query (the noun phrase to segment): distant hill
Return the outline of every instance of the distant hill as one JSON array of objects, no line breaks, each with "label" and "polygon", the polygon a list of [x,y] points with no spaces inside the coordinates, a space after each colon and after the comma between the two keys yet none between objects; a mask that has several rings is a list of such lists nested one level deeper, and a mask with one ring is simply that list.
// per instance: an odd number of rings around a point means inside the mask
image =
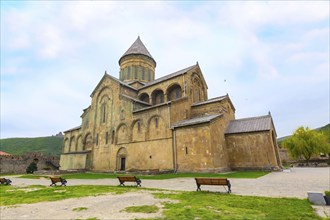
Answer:
[{"label": "distant hill", "polygon": [[44,154],[45,155],[52,155],[56,156],[60,155],[63,143],[63,136],[59,135],[55,135],[57,136],[40,137],[32,138],[14,138],[0,139],[0,150],[13,155],[21,155],[30,152],[39,152]]},{"label": "distant hill", "polygon": [[[327,135],[329,143],[330,143],[330,124],[328,124],[324,126],[319,128],[313,129],[316,130],[317,130],[317,131],[325,133]],[[277,139],[279,145],[281,146],[281,142],[282,142],[287,138],[292,136],[290,134],[289,136],[285,136]]]}]

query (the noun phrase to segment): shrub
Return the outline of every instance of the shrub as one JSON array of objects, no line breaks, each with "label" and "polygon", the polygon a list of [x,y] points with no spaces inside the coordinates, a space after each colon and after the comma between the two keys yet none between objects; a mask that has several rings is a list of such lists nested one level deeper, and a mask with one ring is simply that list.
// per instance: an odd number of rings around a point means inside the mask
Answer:
[{"label": "shrub", "polygon": [[330,196],[330,191],[325,191],[325,195],[328,196]]},{"label": "shrub", "polygon": [[37,164],[35,162],[31,162],[29,166],[28,167],[27,166],[26,173],[31,174],[35,173],[33,172],[39,170],[37,168]]}]

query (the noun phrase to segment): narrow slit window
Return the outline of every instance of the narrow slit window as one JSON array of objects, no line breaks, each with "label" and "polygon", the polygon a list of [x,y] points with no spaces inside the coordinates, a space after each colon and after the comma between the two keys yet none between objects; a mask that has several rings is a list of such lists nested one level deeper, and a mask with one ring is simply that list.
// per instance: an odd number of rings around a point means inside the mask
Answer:
[{"label": "narrow slit window", "polygon": [[158,128],[158,118],[155,118],[155,127]]},{"label": "narrow slit window", "polygon": [[115,136],[115,131],[113,129],[112,133],[111,142],[113,145]]},{"label": "narrow slit window", "polygon": [[103,104],[103,117],[102,122],[105,123],[106,119],[106,106],[107,105]]},{"label": "narrow slit window", "polygon": [[105,136],[106,140],[106,144],[108,144],[109,133],[107,131],[106,133],[106,138]]},{"label": "narrow slit window", "polygon": [[138,132],[142,131],[141,130],[141,126],[140,121],[137,122]]}]

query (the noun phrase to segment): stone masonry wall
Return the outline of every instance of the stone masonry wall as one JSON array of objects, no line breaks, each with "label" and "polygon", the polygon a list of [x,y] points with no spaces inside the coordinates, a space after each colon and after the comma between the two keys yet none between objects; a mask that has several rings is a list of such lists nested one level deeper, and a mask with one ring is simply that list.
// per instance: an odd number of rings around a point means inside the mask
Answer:
[{"label": "stone masonry wall", "polygon": [[34,161],[38,163],[37,164],[38,170],[52,170],[57,169],[50,164],[46,161],[49,161],[54,164],[57,165],[59,164],[59,157],[57,156],[45,156],[39,153],[31,153],[26,155],[16,156],[12,155],[8,156],[0,156],[0,173],[3,174],[19,174],[26,173],[26,169],[29,165],[29,164]]}]

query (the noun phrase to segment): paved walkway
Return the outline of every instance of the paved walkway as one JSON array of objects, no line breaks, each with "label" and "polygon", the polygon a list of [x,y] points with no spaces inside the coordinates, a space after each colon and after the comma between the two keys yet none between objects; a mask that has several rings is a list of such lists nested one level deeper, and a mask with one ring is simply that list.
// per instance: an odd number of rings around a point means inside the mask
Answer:
[{"label": "paved walkway", "polygon": [[[233,194],[244,195],[265,196],[270,197],[286,197],[307,198],[307,191],[319,192],[323,192],[326,190],[330,190],[330,168],[328,167],[320,168],[292,168],[289,170],[282,172],[274,172],[262,177],[255,179],[239,179],[231,178],[232,192]],[[154,188],[187,191],[192,191],[196,190],[196,184],[194,178],[174,178],[176,179],[158,180],[142,180],[142,187],[149,188]],[[91,180],[75,179],[69,179],[67,185],[120,185],[117,179],[96,179]],[[19,186],[40,184],[38,185],[50,185],[50,179],[28,179],[9,177],[13,181],[12,185],[19,185]],[[225,192],[224,190],[216,186],[201,186],[202,190],[217,191],[221,191]]]},{"label": "paved walkway", "polygon": [[[42,202],[42,208],[40,208],[40,203],[32,204],[25,204],[13,207],[0,206],[0,219],[19,219],[23,220],[38,219],[85,219],[91,217],[96,217],[99,219],[125,219],[148,218],[155,218],[149,214],[139,215],[132,213],[120,212],[127,206],[131,206],[137,203],[141,205],[147,205],[154,204],[161,207],[161,201],[156,200],[148,191],[140,191],[134,193],[122,194],[120,199],[114,199],[114,195],[109,195],[94,197],[79,198],[79,206],[75,201],[78,199],[68,199],[64,201],[46,202]],[[232,190],[233,194],[275,197],[286,197],[307,198],[307,191],[323,192],[330,189],[330,167],[325,168],[293,168],[287,171],[271,173],[257,179],[237,179],[231,178]],[[187,191],[196,191],[196,184],[194,178],[176,178],[165,180],[142,180],[142,188],[152,188]],[[119,185],[118,179],[103,179],[93,180],[69,179],[67,185]],[[50,179],[26,179],[10,176],[9,178],[13,181],[12,185],[16,186],[39,185],[50,185]],[[317,214],[323,217],[330,217],[330,210],[329,206],[313,206]],[[202,186],[202,190],[217,191],[221,191],[225,192],[221,187],[213,186]],[[78,206],[89,207],[83,212],[72,211]],[[107,204],[105,208],[103,204]]]}]

